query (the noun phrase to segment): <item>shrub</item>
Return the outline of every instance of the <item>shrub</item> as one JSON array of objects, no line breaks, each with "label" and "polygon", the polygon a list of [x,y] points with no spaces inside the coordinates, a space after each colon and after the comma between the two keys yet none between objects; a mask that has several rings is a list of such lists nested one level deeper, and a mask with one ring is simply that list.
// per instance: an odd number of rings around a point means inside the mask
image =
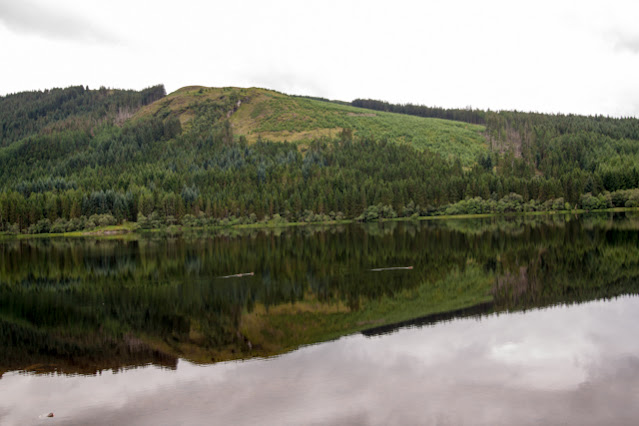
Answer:
[{"label": "shrub", "polygon": [[554,200],[553,200],[551,209],[556,211],[565,209],[565,202],[563,198],[564,197],[561,197]]},{"label": "shrub", "polygon": [[196,217],[190,214],[187,214],[183,216],[182,220],[182,224],[185,226],[190,227],[194,227],[198,225],[198,219],[194,218]]},{"label": "shrub", "polygon": [[53,224],[50,229],[51,234],[52,233],[62,233],[66,232],[66,231],[68,224],[66,220],[61,218],[58,218]]},{"label": "shrub", "polygon": [[523,208],[523,198],[520,194],[513,193],[508,194],[498,201],[497,206],[498,211],[503,212],[521,212]]},{"label": "shrub", "polygon": [[48,219],[42,219],[36,224],[35,225],[35,232],[33,233],[46,233],[50,232],[51,226],[50,220]]},{"label": "shrub", "polygon": [[625,204],[626,207],[639,207],[639,190],[633,190],[630,194]]},{"label": "shrub", "polygon": [[81,218],[74,218],[67,222],[66,227],[66,232],[72,232],[84,229],[86,221],[86,220],[85,216]]},{"label": "shrub", "polygon": [[631,195],[631,191],[622,190],[618,190],[608,194],[610,201],[611,206],[616,207],[624,207],[629,199],[630,195]]},{"label": "shrub", "polygon": [[16,223],[12,223],[14,224],[8,224],[7,226],[6,233],[10,235],[16,235],[20,233],[20,229],[18,224]]}]

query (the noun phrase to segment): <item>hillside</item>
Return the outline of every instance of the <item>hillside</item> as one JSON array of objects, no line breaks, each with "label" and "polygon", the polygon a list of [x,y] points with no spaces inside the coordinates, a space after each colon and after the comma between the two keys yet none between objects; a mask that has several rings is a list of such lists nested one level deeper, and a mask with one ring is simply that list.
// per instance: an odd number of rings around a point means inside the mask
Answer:
[{"label": "hillside", "polygon": [[17,93],[0,98],[0,146],[6,146],[18,140],[41,133],[50,133],[73,129],[91,129],[105,122],[122,123],[133,115],[139,108],[165,96],[164,86],[158,85],[140,91],[107,89],[103,87],[97,90],[90,90],[82,86],[48,90]]},{"label": "hillside", "polygon": [[420,150],[427,149],[450,159],[459,158],[464,165],[470,166],[478,156],[487,152],[487,144],[483,135],[486,127],[466,123],[363,109],[342,104],[286,95],[270,90],[254,88],[211,88],[193,86],[180,89],[165,98],[141,109],[134,118],[175,116],[179,118],[183,128],[189,129],[190,124],[200,116],[205,108],[215,105],[226,105],[228,117],[236,136],[244,136],[250,144],[260,139],[275,141],[306,142],[323,137],[334,138],[344,129],[351,129],[355,136],[389,140],[398,143],[407,143]]},{"label": "hillside", "polygon": [[[365,109],[338,102],[291,96],[263,89],[186,87],[166,96],[161,85],[138,92],[109,89],[89,90],[81,86],[0,97],[2,140],[0,144],[0,232],[12,234],[76,231],[132,221],[142,229],[170,226],[220,226],[261,223],[312,222],[347,219],[369,221],[386,218],[448,214],[497,213],[639,206],[639,119],[592,117],[467,110],[446,110],[410,105],[393,105],[376,101],[355,101],[375,109]],[[481,121],[486,125],[469,124],[462,120]],[[454,121],[431,117],[451,117]]]}]

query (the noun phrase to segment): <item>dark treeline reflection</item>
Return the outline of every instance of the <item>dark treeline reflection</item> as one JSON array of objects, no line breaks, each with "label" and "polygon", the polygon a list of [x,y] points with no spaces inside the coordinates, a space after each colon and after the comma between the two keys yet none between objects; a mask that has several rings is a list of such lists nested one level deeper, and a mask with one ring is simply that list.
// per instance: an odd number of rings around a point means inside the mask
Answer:
[{"label": "dark treeline reflection", "polygon": [[[359,330],[401,323],[434,314],[438,318],[448,311],[471,314],[473,305],[485,310],[510,310],[577,302],[638,292],[639,286],[639,218],[626,214],[607,215],[440,221],[423,223],[390,223],[336,227],[256,231],[234,234],[165,239],[115,240],[49,239],[0,242],[0,372],[19,369],[81,373],[152,363],[174,368],[178,357],[203,362],[273,354]],[[370,269],[413,266],[409,269],[375,272]]]}]

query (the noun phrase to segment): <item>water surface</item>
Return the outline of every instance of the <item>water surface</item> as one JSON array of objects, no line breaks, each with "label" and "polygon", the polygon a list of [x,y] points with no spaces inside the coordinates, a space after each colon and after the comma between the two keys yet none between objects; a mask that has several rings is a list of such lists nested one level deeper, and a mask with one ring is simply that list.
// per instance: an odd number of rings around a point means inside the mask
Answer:
[{"label": "water surface", "polygon": [[[194,236],[177,239],[103,240],[37,240],[0,243],[0,329],[3,345],[0,355],[0,422],[10,424],[60,423],[65,424],[418,424],[636,424],[639,393],[637,342],[633,337],[638,314],[639,264],[639,221],[631,215],[411,223],[251,232],[239,235]],[[413,269],[370,271],[400,266]],[[38,418],[53,411],[55,418]]]}]

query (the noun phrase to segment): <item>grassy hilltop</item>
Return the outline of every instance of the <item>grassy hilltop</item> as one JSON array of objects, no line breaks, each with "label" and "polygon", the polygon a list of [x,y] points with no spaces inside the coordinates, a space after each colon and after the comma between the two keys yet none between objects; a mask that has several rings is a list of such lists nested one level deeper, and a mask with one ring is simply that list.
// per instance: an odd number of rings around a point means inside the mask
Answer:
[{"label": "grassy hilltop", "polygon": [[390,140],[397,143],[407,143],[420,150],[428,149],[450,159],[458,158],[466,165],[471,165],[477,156],[488,151],[483,133],[486,127],[461,122],[412,116],[353,107],[345,104],[287,95],[270,90],[255,88],[210,88],[198,86],[190,86],[175,91],[163,99],[143,108],[136,114],[135,118],[177,116],[183,128],[188,129],[190,124],[200,116],[203,105],[229,105],[227,115],[236,136],[243,136],[251,143],[261,139],[274,141],[307,142],[324,137],[335,138],[345,129],[351,129],[356,136]]}]

